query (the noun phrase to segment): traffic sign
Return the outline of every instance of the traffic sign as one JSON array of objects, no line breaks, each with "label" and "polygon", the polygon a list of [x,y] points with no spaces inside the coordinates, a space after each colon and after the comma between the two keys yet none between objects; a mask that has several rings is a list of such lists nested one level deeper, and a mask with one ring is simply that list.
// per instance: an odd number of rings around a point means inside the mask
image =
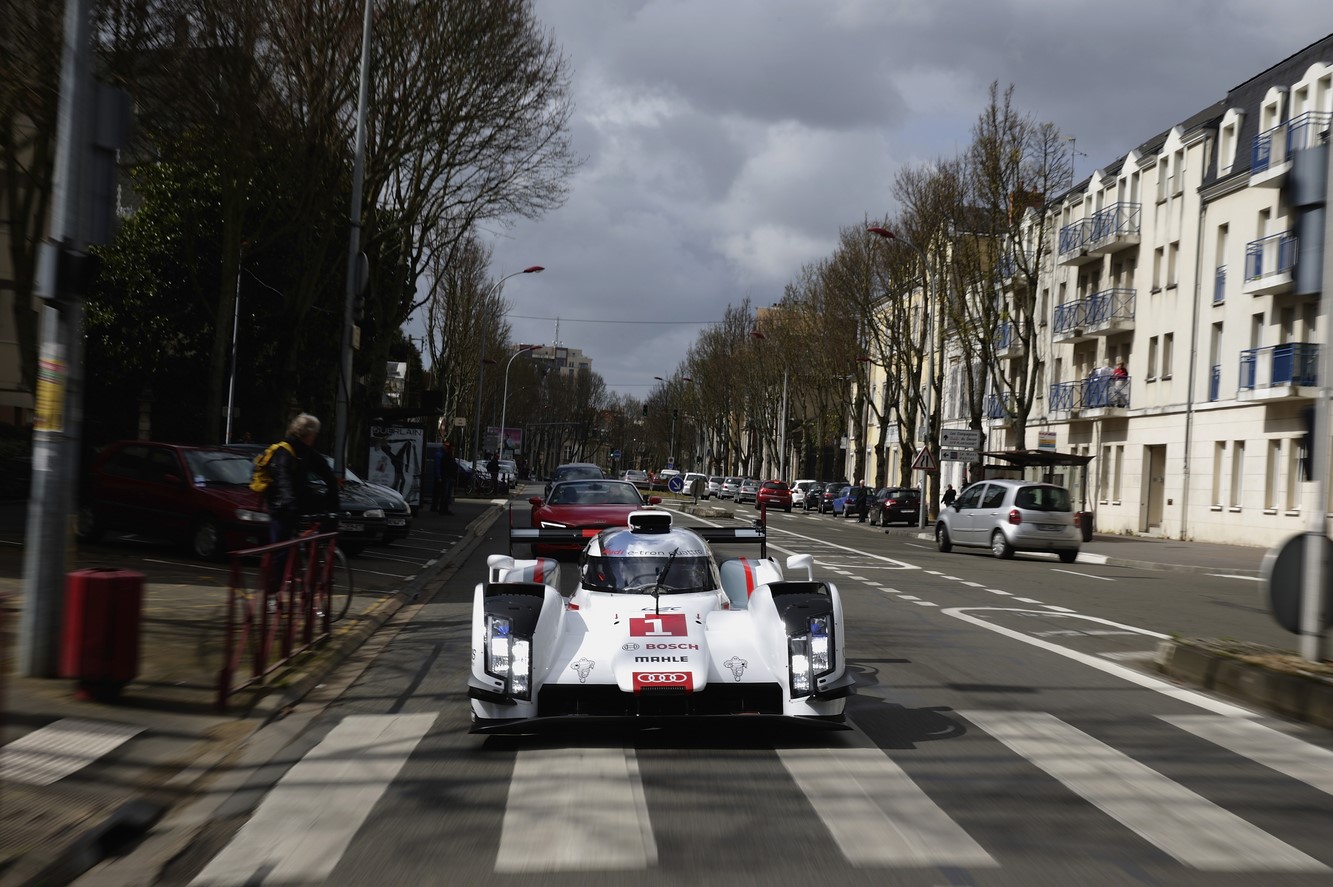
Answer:
[{"label": "traffic sign", "polygon": [[981,431],[974,429],[952,428],[945,428],[940,430],[940,445],[942,450],[978,450],[981,444]]},{"label": "traffic sign", "polygon": [[684,481],[682,476],[677,475],[670,478],[667,484],[668,490],[675,493],[680,493],[684,487]]},{"label": "traffic sign", "polygon": [[938,464],[932,452],[927,447],[919,451],[912,464],[912,469],[930,472],[938,471]]},{"label": "traffic sign", "polygon": [[976,462],[980,461],[980,453],[976,450],[941,449],[940,457],[940,461],[945,462]]}]

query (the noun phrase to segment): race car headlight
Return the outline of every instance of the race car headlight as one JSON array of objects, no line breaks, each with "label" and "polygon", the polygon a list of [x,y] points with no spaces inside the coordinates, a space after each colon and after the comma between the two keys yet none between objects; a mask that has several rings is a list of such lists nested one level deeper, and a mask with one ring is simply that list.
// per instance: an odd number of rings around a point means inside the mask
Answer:
[{"label": "race car headlight", "polygon": [[831,616],[826,615],[810,616],[805,626],[807,631],[801,634],[789,635],[789,668],[791,689],[793,697],[809,696],[814,691],[817,678],[831,671],[834,663]]},{"label": "race car headlight", "polygon": [[485,654],[485,669],[488,674],[506,681],[509,695],[525,699],[529,698],[531,685],[530,639],[513,636],[511,621],[504,617],[488,615],[486,619]]}]

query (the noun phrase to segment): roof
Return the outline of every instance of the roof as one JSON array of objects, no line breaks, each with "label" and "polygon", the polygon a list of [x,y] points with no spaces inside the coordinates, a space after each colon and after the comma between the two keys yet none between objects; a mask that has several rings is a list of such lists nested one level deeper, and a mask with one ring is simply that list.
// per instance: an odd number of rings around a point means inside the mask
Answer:
[{"label": "roof", "polygon": [[1083,455],[1045,450],[1026,449],[1026,450],[988,451],[982,453],[983,457],[1009,462],[1011,466],[1022,468],[1031,467],[1085,466],[1095,457],[1091,455]]}]

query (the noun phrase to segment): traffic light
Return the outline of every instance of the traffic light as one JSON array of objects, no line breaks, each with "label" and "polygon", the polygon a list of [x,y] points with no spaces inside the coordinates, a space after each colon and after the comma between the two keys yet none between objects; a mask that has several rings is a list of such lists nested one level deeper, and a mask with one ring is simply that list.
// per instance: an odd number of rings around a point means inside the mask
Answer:
[{"label": "traffic light", "polygon": [[673,408],[672,413],[672,418],[674,422],[678,417],[678,410]]},{"label": "traffic light", "polygon": [[648,412],[648,406],[645,402],[642,407],[642,415],[647,418]]}]

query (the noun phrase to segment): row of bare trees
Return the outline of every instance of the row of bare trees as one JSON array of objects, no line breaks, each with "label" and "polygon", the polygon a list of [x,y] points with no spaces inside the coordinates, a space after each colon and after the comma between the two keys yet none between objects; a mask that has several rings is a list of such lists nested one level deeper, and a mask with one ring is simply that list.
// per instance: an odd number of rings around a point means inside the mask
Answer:
[{"label": "row of bare trees", "polygon": [[[666,397],[683,378],[693,379],[694,405],[710,436],[715,470],[753,473],[763,466],[777,470],[783,436],[780,391],[787,387],[786,448],[799,456],[786,470],[788,477],[866,476],[869,447],[883,453],[892,428],[902,443],[900,476],[910,476],[910,465],[922,443],[936,449],[946,407],[956,424],[985,432],[987,411],[1001,409],[1011,418],[1009,438],[990,445],[1024,449],[1026,420],[1034,404],[1044,362],[1038,335],[1038,293],[1052,233],[1043,216],[1044,204],[1071,185],[1070,157],[1058,129],[1016,109],[1012,90],[992,85],[966,151],[957,157],[901,169],[894,184],[899,214],[844,227],[832,255],[803,267],[774,306],[752,312],[748,302],[729,310],[725,322],[702,333],[672,379],[649,397]],[[1021,358],[1000,358],[996,345],[1000,332],[1021,344]],[[918,250],[866,233],[871,226],[884,227]],[[927,348],[936,348],[933,378],[927,377]],[[865,479],[882,485],[887,467],[877,459],[877,477]],[[878,427],[879,439],[866,441],[865,428]],[[841,459],[844,438],[848,441],[851,465]],[[947,406],[945,378],[953,380]]]}]

